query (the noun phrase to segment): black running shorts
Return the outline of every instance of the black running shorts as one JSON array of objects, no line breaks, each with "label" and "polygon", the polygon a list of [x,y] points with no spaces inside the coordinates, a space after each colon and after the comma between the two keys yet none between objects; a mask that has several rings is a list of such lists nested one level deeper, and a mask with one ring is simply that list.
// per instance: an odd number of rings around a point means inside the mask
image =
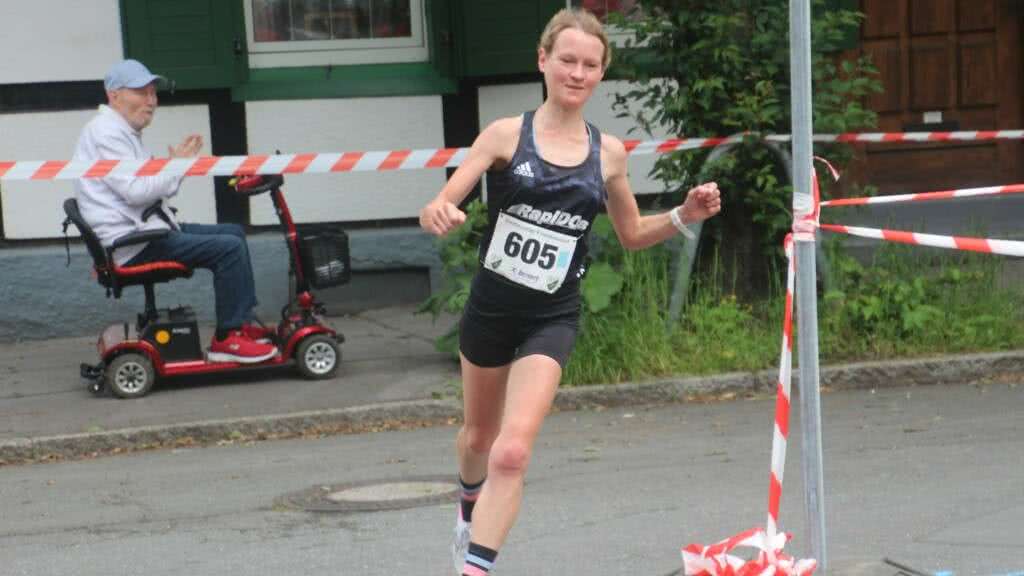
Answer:
[{"label": "black running shorts", "polygon": [[497,367],[509,364],[516,359],[535,354],[547,356],[555,360],[564,369],[575,343],[579,329],[580,311],[578,291],[572,299],[560,299],[556,302],[548,301],[539,293],[521,299],[508,293],[508,288],[487,279],[485,274],[475,280],[460,323],[460,350],[469,362],[480,367]]}]

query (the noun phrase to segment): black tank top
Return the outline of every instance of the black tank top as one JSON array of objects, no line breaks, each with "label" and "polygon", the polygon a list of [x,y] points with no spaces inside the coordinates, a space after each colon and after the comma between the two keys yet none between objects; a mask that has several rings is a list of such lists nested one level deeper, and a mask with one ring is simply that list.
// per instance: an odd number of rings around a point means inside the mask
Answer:
[{"label": "black tank top", "polygon": [[588,251],[587,236],[606,199],[606,192],[601,172],[601,134],[596,127],[588,122],[589,150],[586,159],[576,166],[566,167],[547,162],[540,156],[533,133],[534,111],[524,113],[517,147],[507,168],[487,171],[488,211],[488,224],[480,244],[479,253],[481,261],[487,253],[494,231],[499,211],[549,230],[579,238],[565,280],[553,295],[518,285],[483,267],[474,286],[477,290],[487,288],[500,291],[505,299],[519,300],[518,296],[542,305],[576,300],[580,281],[585,273],[585,259]]}]

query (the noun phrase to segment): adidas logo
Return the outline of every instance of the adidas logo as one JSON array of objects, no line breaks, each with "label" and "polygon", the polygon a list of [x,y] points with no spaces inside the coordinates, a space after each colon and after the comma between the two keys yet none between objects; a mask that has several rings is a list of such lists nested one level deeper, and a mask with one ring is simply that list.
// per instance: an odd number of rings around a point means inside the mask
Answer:
[{"label": "adidas logo", "polygon": [[514,174],[531,178],[535,178],[533,173],[529,161],[522,163],[515,168],[513,172]]}]

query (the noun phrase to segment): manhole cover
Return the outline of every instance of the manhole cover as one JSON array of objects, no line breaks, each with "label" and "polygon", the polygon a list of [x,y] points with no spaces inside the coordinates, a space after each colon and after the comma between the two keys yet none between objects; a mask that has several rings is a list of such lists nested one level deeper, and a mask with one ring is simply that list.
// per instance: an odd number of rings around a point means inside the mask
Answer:
[{"label": "manhole cover", "polygon": [[451,476],[430,476],[428,477],[407,477],[399,479],[389,479],[330,485],[318,485],[308,489],[285,495],[278,499],[278,504],[293,508],[314,512],[345,512],[393,510],[423,506],[456,501],[458,486]]}]

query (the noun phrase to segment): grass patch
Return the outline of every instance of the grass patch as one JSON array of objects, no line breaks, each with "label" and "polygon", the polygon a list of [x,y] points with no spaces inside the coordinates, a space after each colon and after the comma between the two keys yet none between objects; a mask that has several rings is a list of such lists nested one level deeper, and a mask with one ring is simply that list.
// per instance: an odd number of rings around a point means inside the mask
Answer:
[{"label": "grass patch", "polygon": [[[671,252],[664,245],[637,252],[624,252],[607,217],[599,217],[592,227],[592,261],[584,283],[582,328],[574,351],[563,375],[564,386],[646,379],[670,375],[697,375],[778,368],[784,300],[784,270],[777,271],[767,294],[748,302],[734,296],[737,279],[728,277],[717,255],[705,276],[695,279],[679,321],[668,324]],[[830,264],[829,285],[818,293],[819,358],[824,363],[876,360],[956,353],[1024,349],[1024,292],[1017,286],[1001,286],[1006,259],[996,256],[881,243],[870,262],[862,263],[845,253],[839,240],[826,243]],[[439,243],[447,283],[424,303],[420,311],[461,313],[478,266],[477,245],[486,225],[486,208],[477,200],[467,208],[467,223]],[[438,348],[458,359],[458,325],[437,342]]]},{"label": "grass patch", "polygon": [[[987,255],[921,252],[908,247],[887,245],[879,248],[872,262],[864,265],[836,248],[831,248],[832,279],[828,290],[819,293],[819,346],[822,362],[844,362],[1024,348],[1024,298],[1021,291],[999,286],[1005,260]],[[781,330],[784,295],[780,278],[769,296],[755,302],[742,302],[723,286],[729,284],[713,269],[709,277],[696,281],[678,324],[666,325],[670,284],[667,250],[651,250],[624,254],[622,262],[623,288],[610,306],[598,313],[585,312],[579,341],[563,376],[564,386],[609,383],[671,375],[690,375],[761,370],[777,367],[781,344]]]}]

